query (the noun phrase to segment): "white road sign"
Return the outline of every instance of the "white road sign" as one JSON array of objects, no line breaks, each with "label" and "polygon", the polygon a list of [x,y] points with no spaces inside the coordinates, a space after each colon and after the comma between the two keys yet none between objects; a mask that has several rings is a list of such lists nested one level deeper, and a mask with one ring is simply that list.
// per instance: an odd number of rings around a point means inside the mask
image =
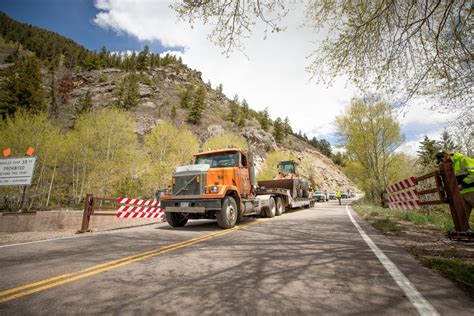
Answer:
[{"label": "white road sign", "polygon": [[32,178],[33,176],[36,157],[24,157],[22,158],[4,158],[0,159],[0,186],[27,186],[31,185]]}]

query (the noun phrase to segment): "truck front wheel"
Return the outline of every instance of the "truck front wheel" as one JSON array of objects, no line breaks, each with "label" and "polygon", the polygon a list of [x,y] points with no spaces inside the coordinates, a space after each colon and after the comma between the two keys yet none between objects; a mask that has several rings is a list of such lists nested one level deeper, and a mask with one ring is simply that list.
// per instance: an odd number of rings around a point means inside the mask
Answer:
[{"label": "truck front wheel", "polygon": [[238,215],[238,211],[237,204],[234,198],[229,196],[225,197],[224,201],[223,201],[221,210],[217,212],[216,216],[217,220],[218,226],[222,228],[230,228],[234,227],[237,221]]},{"label": "truck front wheel", "polygon": [[181,227],[185,225],[187,222],[188,220],[189,219],[180,213],[167,213],[165,212],[166,219],[169,225],[173,227]]}]

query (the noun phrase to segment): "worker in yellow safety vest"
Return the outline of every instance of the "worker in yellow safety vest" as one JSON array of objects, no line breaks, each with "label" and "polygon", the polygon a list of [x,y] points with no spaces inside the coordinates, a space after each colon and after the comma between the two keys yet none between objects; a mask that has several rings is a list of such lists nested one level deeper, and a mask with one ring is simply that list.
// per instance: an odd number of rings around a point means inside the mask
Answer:
[{"label": "worker in yellow safety vest", "polygon": [[458,153],[450,154],[446,152],[439,152],[435,155],[438,163],[445,162],[452,162],[457,181],[460,186],[460,192],[463,199],[464,204],[464,208],[466,211],[467,218],[469,219],[471,212],[474,207],[474,158],[469,157]]},{"label": "worker in yellow safety vest", "polygon": [[341,204],[341,200],[342,196],[341,191],[338,190],[336,193],[336,197],[339,203],[340,206]]}]

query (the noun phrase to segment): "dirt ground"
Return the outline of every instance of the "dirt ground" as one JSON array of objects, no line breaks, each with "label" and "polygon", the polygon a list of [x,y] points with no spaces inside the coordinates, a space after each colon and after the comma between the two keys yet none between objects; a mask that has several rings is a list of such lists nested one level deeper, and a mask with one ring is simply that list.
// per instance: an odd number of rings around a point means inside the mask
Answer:
[{"label": "dirt ground", "polygon": [[[428,225],[422,225],[407,221],[397,220],[396,225],[397,229],[392,231],[386,231],[382,230],[382,233],[399,245],[406,249],[415,256],[430,256],[441,257],[449,259],[459,259],[465,262],[474,264],[474,242],[459,241],[451,240],[444,234],[435,228]],[[378,217],[374,217],[362,216],[372,224]],[[382,219],[387,217],[380,217]]]}]

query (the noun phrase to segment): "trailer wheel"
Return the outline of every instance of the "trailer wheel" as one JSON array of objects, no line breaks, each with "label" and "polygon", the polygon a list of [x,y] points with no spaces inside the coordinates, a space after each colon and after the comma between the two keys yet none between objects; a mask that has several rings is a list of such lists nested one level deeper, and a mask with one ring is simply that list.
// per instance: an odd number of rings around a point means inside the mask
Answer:
[{"label": "trailer wheel", "polygon": [[230,228],[234,227],[237,221],[238,215],[238,210],[236,202],[234,198],[230,196],[229,196],[224,199],[221,210],[216,213],[217,222],[219,227],[224,228]]},{"label": "trailer wheel", "polygon": [[275,199],[272,197],[270,197],[269,202],[269,206],[265,209],[265,213],[266,217],[272,218],[275,217],[276,213],[276,206]]},{"label": "trailer wheel", "polygon": [[276,211],[275,215],[278,216],[282,215],[284,211],[284,208],[281,197],[277,197],[275,198],[276,204]]},{"label": "trailer wheel", "polygon": [[181,227],[185,225],[188,221],[188,220],[189,219],[180,213],[169,213],[165,212],[166,220],[170,226],[175,227]]}]

